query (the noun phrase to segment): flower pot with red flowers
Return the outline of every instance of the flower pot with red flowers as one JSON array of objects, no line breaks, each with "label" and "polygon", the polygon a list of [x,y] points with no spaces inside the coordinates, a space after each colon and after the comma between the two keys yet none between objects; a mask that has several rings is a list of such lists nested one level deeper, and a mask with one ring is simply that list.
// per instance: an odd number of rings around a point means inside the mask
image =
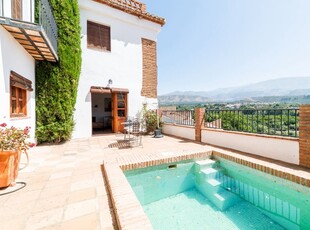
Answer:
[{"label": "flower pot with red flowers", "polygon": [[15,185],[15,180],[18,175],[19,164],[22,151],[26,153],[29,148],[34,146],[34,144],[28,141],[29,136],[30,126],[23,129],[13,127],[13,126],[9,127],[4,123],[0,125],[0,188],[11,186]]}]

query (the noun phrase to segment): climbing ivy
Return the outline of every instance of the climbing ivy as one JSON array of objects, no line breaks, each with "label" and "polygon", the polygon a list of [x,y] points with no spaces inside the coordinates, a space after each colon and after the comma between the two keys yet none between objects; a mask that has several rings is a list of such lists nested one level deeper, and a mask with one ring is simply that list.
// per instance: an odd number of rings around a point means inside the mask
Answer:
[{"label": "climbing ivy", "polygon": [[[78,4],[78,0],[49,0],[58,27],[58,62],[54,63],[45,61],[38,62],[36,66],[36,135],[38,143],[47,142],[61,142],[70,139],[74,126],[73,116],[81,67],[80,29],[80,20]],[[36,2],[38,7],[38,0]]]}]

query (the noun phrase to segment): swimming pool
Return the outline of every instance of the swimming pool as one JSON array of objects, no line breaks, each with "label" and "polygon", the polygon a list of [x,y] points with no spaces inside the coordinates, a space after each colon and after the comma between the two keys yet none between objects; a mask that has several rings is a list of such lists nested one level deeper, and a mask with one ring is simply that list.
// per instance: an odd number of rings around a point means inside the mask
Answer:
[{"label": "swimming pool", "polygon": [[310,208],[309,199],[310,195],[309,188],[229,161],[221,158],[219,160],[203,159],[205,160],[180,162],[127,171],[124,172],[126,176],[150,221],[154,229],[278,229],[310,229]]}]

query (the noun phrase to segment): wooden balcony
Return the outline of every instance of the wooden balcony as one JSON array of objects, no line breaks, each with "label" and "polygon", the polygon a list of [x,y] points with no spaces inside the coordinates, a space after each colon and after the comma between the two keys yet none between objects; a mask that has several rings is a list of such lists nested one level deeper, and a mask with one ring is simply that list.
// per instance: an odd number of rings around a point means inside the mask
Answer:
[{"label": "wooden balcony", "polygon": [[58,35],[58,31],[56,23],[50,6],[48,0],[40,0],[39,15],[39,23],[34,23],[15,19],[6,17],[0,17],[0,23],[25,49],[35,60],[44,60],[54,62],[58,61],[57,49]]}]

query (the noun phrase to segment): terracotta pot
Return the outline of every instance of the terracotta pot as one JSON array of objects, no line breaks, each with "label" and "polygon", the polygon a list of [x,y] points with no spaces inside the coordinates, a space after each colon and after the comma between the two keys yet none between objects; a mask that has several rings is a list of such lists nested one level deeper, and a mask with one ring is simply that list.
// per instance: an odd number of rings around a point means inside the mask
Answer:
[{"label": "terracotta pot", "polygon": [[15,180],[18,175],[19,165],[21,153],[20,151],[10,151],[6,150],[8,151],[0,151],[0,188],[4,187],[8,187],[10,185],[15,185]]}]

